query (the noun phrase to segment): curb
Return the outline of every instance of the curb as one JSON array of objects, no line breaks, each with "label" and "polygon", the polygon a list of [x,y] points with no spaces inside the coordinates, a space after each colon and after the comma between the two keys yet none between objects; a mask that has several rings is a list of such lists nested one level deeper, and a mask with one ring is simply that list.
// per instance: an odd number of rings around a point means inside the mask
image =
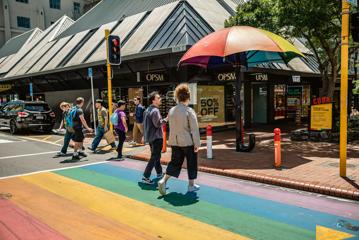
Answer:
[{"label": "curb", "polygon": [[[354,200],[359,200],[359,191],[355,191],[336,188],[331,187],[322,185],[317,185],[306,182],[301,182],[293,180],[274,177],[256,174],[254,173],[240,173],[211,168],[207,167],[203,167],[199,166],[198,170],[202,172],[218,175],[235,178],[272,185],[294,189],[326,195]],[[149,158],[142,156],[132,155],[127,156],[132,159],[137,160],[148,162]],[[161,164],[167,165],[167,162],[161,160]]]}]

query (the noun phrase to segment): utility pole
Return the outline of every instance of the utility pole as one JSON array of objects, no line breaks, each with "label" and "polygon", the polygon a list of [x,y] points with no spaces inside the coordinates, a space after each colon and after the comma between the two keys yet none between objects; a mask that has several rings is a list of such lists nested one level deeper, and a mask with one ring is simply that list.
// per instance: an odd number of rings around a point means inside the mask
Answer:
[{"label": "utility pole", "polygon": [[341,54],[341,75],[340,98],[340,177],[346,177],[347,147],[347,119],[348,87],[348,65],[349,43],[349,23],[350,5],[347,0],[342,0],[342,31]]},{"label": "utility pole", "polygon": [[[110,30],[109,29],[105,29],[105,37],[107,53],[106,56],[107,73],[108,87],[108,97],[109,113],[110,117],[113,112],[112,99],[112,71],[111,66],[109,60],[109,48],[108,39],[110,34]],[[110,130],[113,131],[113,126],[110,120]]]}]

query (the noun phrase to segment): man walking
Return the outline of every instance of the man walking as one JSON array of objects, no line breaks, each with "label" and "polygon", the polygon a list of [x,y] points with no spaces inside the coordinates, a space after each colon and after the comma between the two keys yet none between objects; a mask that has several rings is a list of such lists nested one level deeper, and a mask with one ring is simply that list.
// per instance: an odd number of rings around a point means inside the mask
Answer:
[{"label": "man walking", "polygon": [[135,109],[135,120],[133,128],[133,140],[131,143],[131,145],[136,145],[141,143],[143,134],[143,114],[145,109],[144,108],[140,101],[141,101],[141,98],[138,96],[134,98],[134,102],[136,106]]},{"label": "man walking", "polygon": [[60,105],[60,109],[62,110],[62,120],[58,129],[59,132],[62,128],[65,128],[66,132],[65,133],[63,146],[61,150],[56,155],[57,157],[61,157],[66,155],[69,144],[74,135],[73,134],[73,133],[68,131],[67,126],[66,119],[68,115],[71,108],[70,104],[66,102],[62,102]]},{"label": "man walking", "polygon": [[146,167],[143,175],[142,182],[146,184],[153,184],[153,182],[150,178],[153,167],[157,171],[157,178],[161,178],[163,176],[162,167],[160,161],[163,142],[163,135],[162,126],[167,120],[162,118],[159,109],[160,104],[161,106],[161,98],[158,92],[152,92],[149,96],[149,101],[151,104],[145,112],[144,117],[144,139],[145,143],[149,143],[151,150],[151,157]]},{"label": "man walking", "polygon": [[[97,99],[95,105],[95,106],[97,110],[97,117],[98,125],[96,131],[96,135],[93,140],[91,147],[89,147],[87,148],[95,153],[97,153],[97,148],[100,143],[100,142],[104,135],[108,130],[108,122],[109,120],[108,113],[107,109],[103,106],[103,100],[101,99]],[[112,147],[115,147],[115,143],[112,143]]]},{"label": "man walking", "polygon": [[[70,111],[77,111],[74,113],[73,122],[74,136],[73,141],[75,142],[74,151],[72,158],[74,160],[79,160],[80,156],[87,157],[87,155],[82,151],[84,136],[83,131],[83,127],[84,127],[90,132],[94,131],[89,127],[88,127],[87,123],[84,117],[84,114],[82,108],[84,104],[84,98],[80,97],[76,99],[76,108]],[[72,116],[71,112],[70,113]]]}]

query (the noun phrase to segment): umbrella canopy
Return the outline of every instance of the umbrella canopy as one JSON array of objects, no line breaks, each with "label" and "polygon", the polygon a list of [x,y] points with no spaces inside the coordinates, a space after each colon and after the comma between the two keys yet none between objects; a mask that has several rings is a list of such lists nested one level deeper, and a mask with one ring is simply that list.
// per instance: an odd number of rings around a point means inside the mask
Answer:
[{"label": "umbrella canopy", "polygon": [[222,67],[224,65],[232,65],[236,62],[236,55],[240,53],[245,53],[247,66],[254,66],[261,63],[268,62],[287,62],[296,57],[303,55],[296,47],[283,38],[273,33],[260,29],[248,26],[236,26],[223,29],[210,34],[200,40],[187,51],[181,59],[179,63],[180,66],[187,65],[195,65],[206,68]]}]

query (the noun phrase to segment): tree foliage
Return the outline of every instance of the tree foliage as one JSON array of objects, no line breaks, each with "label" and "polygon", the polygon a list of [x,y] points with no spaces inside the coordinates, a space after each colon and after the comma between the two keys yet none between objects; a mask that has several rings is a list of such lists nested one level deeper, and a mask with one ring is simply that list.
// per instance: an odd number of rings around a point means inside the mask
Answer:
[{"label": "tree foliage", "polygon": [[333,96],[335,85],[335,81],[338,75],[339,69],[339,59],[341,35],[341,1],[337,0],[251,0],[242,5],[238,6],[236,15],[227,19],[224,26],[247,25],[262,28],[287,37],[295,37],[303,40],[306,45],[313,53],[319,65],[319,69],[323,77],[323,86],[321,95]]}]

